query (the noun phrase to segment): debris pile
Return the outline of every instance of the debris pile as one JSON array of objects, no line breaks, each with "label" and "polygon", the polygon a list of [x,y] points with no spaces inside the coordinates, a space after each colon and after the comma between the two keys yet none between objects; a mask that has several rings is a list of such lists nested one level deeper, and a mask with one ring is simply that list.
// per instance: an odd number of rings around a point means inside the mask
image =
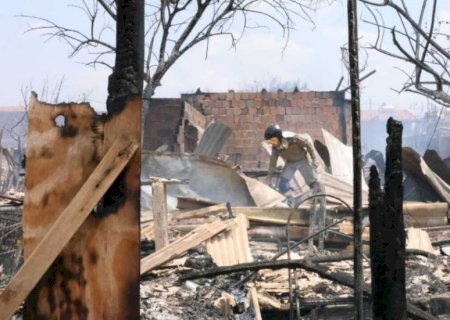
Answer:
[{"label": "debris pile", "polygon": [[[348,148],[324,130],[329,165],[321,164],[320,178],[325,187],[325,193],[334,197],[327,200],[325,211],[325,230],[316,230],[311,237],[310,222],[311,200],[302,203],[309,191],[300,175],[296,175],[291,191],[285,197],[255,178],[265,174],[251,172],[247,175],[212,157],[196,155],[146,152],[143,158],[143,180],[166,183],[166,200],[169,204],[166,226],[169,244],[152,253],[157,244],[149,245],[141,261],[143,279],[141,284],[142,318],[147,319],[191,319],[193,313],[209,319],[267,319],[287,317],[296,307],[305,319],[316,319],[322,317],[327,319],[351,317],[353,313],[353,238],[352,211],[344,204],[352,204],[352,174]],[[450,278],[446,247],[449,242],[447,183],[420,158],[414,160],[415,170],[411,170],[412,160],[405,155],[407,177],[427,182],[427,188],[434,190],[434,202],[411,196],[403,205],[405,225],[407,229],[406,287],[408,300],[420,309],[436,316],[450,312],[446,305],[448,298],[446,294]],[[369,291],[371,280],[369,252],[368,188],[363,184],[363,210],[366,222],[363,233],[363,247],[366,258],[363,262],[365,283]],[[156,240],[153,230],[155,226],[154,209],[162,208],[152,199],[147,199],[145,203],[151,203],[143,216],[142,242],[150,244]],[[317,250],[320,233],[324,235],[325,250]],[[405,195],[411,190],[405,185]],[[365,305],[370,309],[370,298]],[[377,159],[378,166],[385,165]]]},{"label": "debris pile", "polygon": [[[324,131],[329,164],[321,163],[319,178],[328,196],[324,208],[324,226],[312,225],[312,212],[316,209],[314,199],[306,200],[312,191],[306,186],[300,175],[296,175],[288,195],[282,195],[259,179],[263,174],[248,174],[207,154],[209,144],[204,144],[204,155],[151,152],[143,152],[142,159],[141,258],[140,319],[269,319],[288,318],[291,313],[299,312],[303,319],[340,319],[351,318],[353,313],[353,230],[351,205],[352,201],[352,172],[348,167],[348,148]],[[443,165],[436,154],[429,153],[425,160],[408,149],[403,149],[406,170],[405,193],[409,198],[403,204],[404,219],[407,235],[406,258],[406,290],[412,313],[423,312],[429,316],[421,319],[433,319],[450,313],[450,297],[447,293],[450,283],[450,268],[448,258],[450,251],[450,227],[448,220],[450,187],[445,179],[432,169]],[[20,242],[8,243],[13,238],[2,236],[0,256],[0,288],[7,283],[9,275],[19,268]],[[369,254],[368,187],[363,186],[363,211],[365,218],[363,233],[365,306],[370,315],[370,296],[371,270]],[[20,224],[21,195],[5,195],[0,210],[0,226],[4,232]],[[15,248],[13,257],[7,256],[6,247]],[[321,236],[324,248],[319,247]],[[433,201],[425,198],[430,193]]]}]

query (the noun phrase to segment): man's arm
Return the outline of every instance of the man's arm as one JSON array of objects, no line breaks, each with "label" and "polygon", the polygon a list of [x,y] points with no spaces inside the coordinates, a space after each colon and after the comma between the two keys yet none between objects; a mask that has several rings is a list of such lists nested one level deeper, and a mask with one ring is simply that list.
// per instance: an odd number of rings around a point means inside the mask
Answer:
[{"label": "man's arm", "polygon": [[272,148],[272,152],[270,157],[270,161],[268,171],[267,181],[271,181],[272,176],[276,168],[277,162],[279,155],[278,150],[277,150],[274,148]]},{"label": "man's arm", "polygon": [[319,163],[316,155],[315,150],[311,142],[307,139],[299,135],[298,134],[295,138],[296,142],[302,147],[305,147],[307,151],[311,158],[313,166],[317,169],[319,165]]}]

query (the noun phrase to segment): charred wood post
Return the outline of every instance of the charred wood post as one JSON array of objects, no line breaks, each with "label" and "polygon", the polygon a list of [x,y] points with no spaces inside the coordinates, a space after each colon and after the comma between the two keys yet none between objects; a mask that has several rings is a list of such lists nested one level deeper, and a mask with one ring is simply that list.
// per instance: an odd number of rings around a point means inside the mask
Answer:
[{"label": "charred wood post", "polygon": [[139,294],[140,258],[139,253],[140,231],[139,219],[140,209],[140,158],[142,86],[144,0],[117,0],[117,48],[115,69],[109,79],[107,109],[106,117],[98,115],[88,104],[63,104],[51,105],[40,102],[33,93],[29,109],[29,122],[25,184],[26,188],[23,219],[24,233],[23,239],[25,263],[30,260],[34,251],[55,222],[85,183],[116,140],[124,137],[137,146],[137,150],[107,191],[99,196],[100,200],[58,255],[28,297],[24,309],[24,319],[139,319]]},{"label": "charred wood post", "polygon": [[354,318],[357,320],[364,320],[364,315],[363,286],[364,281],[362,259],[362,206],[361,161],[361,144],[360,121],[360,89],[359,70],[358,47],[357,7],[357,0],[348,0],[347,4],[348,16],[348,25],[350,80],[352,120],[352,135],[353,157],[353,172],[354,202],[354,279],[354,301],[355,307]]},{"label": "charred wood post", "polygon": [[380,315],[383,311],[383,288],[381,287],[382,279],[385,273],[383,265],[385,259],[383,250],[380,250],[382,247],[384,239],[383,235],[385,222],[383,212],[384,199],[383,192],[381,191],[379,175],[376,166],[371,166],[370,170],[369,191],[369,208],[370,230],[370,243],[371,273],[372,307],[373,319],[383,319]]},{"label": "charred wood post", "polygon": [[387,124],[388,136],[387,140],[386,155],[385,187],[384,194],[381,192],[378,174],[375,168],[371,167],[370,192],[370,219],[371,229],[370,233],[371,243],[371,260],[373,307],[373,319],[406,319],[407,309],[405,283],[405,260],[406,256],[405,245],[405,235],[403,217],[403,200],[402,143],[402,124],[390,118]]}]

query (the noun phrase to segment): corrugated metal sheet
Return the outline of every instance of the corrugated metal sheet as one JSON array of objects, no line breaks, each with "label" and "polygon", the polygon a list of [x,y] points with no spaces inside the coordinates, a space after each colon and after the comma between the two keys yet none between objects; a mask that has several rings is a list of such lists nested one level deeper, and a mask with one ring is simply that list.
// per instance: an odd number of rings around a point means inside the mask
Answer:
[{"label": "corrugated metal sheet", "polygon": [[220,122],[216,120],[209,125],[206,129],[195,151],[196,154],[207,155],[215,157],[221,151],[225,144],[228,138],[231,134],[231,128]]}]

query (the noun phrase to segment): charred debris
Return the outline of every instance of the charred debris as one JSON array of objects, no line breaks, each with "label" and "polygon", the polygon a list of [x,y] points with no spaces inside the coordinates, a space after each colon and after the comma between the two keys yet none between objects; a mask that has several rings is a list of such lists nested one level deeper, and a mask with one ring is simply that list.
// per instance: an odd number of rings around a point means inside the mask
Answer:
[{"label": "charred debris", "polygon": [[[193,153],[142,151],[140,319],[277,319],[290,317],[294,319],[341,319],[353,317],[353,236],[352,213],[352,178],[348,158],[352,150],[326,130],[322,130],[323,137],[318,154],[327,154],[321,160],[319,175],[327,205],[320,209],[300,175],[295,176],[286,196],[265,184],[265,169],[245,170],[231,156],[221,153],[233,130],[217,120],[207,127]],[[448,220],[450,189],[447,179],[450,169],[434,150],[428,150],[423,158],[411,148],[401,148],[401,123],[390,119],[386,158],[373,152],[366,157],[372,166],[363,168],[363,232],[364,306],[368,319],[405,312],[396,316],[417,319],[443,319],[450,313],[448,289],[450,282],[450,269],[448,262],[450,231]],[[13,190],[2,195],[0,217],[2,231],[1,246],[1,288],[5,288],[10,278],[22,263],[21,232],[21,209],[23,193]],[[317,215],[324,215],[324,224],[317,226]],[[261,150],[267,153],[267,146],[261,145]]]}]

